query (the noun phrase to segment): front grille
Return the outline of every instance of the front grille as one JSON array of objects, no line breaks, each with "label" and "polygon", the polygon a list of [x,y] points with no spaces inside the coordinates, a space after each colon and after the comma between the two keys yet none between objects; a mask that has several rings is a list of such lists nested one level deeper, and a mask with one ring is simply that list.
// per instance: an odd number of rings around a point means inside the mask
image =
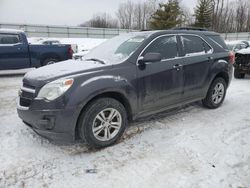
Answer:
[{"label": "front grille", "polygon": [[35,98],[35,94],[33,93],[32,93],[22,90],[21,98],[22,97],[30,99],[34,99]]},{"label": "front grille", "polygon": [[23,87],[21,88],[20,97],[20,106],[27,107],[28,107],[32,104],[31,103],[36,96],[36,90],[34,86],[29,85],[25,83],[23,83]]},{"label": "front grille", "polygon": [[23,83],[23,87],[26,88],[31,89],[35,89],[35,87],[30,85],[26,83]]},{"label": "front grille", "polygon": [[238,54],[237,52],[236,57],[235,63],[238,64],[236,65],[250,66],[250,55],[248,54]]}]

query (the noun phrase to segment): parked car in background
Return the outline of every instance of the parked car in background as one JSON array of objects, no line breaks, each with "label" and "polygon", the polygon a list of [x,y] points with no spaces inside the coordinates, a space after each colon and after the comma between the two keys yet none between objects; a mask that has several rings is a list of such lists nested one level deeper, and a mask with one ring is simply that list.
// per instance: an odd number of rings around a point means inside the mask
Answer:
[{"label": "parked car in background", "polygon": [[35,67],[39,67],[68,59],[72,59],[72,55],[73,53],[72,49],[70,45],[37,45],[39,44],[34,45],[28,44],[28,42],[25,33],[22,31],[16,30],[12,30],[0,29],[0,70],[9,69],[18,69]]},{"label": "parked car in background", "polygon": [[236,58],[234,66],[235,67],[234,72],[234,77],[237,78],[244,78],[246,74],[250,74],[250,48],[245,48],[247,49],[243,49],[236,52],[235,56]]},{"label": "parked car in background", "polygon": [[226,43],[228,47],[229,50],[236,52],[242,49],[245,49],[249,47],[249,42],[247,41],[241,40],[243,41],[227,41]]},{"label": "parked car in background", "polygon": [[225,43],[218,33],[206,31],[187,31],[183,30],[176,30],[139,32],[123,34],[108,40],[92,50],[84,56],[84,61],[67,61],[37,69],[26,74],[23,80],[23,85],[21,89],[17,108],[19,117],[37,133],[51,140],[59,142],[73,142],[78,139],[86,142],[89,146],[98,148],[112,145],[121,137],[126,128],[129,121],[192,102],[201,100],[204,106],[211,109],[218,108],[223,102],[232,77],[232,69],[234,61],[234,53],[229,52]]},{"label": "parked car in background", "polygon": [[85,55],[90,52],[88,51],[90,50],[82,50],[81,52],[75,53],[73,55],[73,59],[78,60],[83,60]]},{"label": "parked car in background", "polygon": [[42,43],[40,44],[49,45],[55,45],[60,44],[62,43],[58,40],[50,40],[49,39],[40,41]]},{"label": "parked car in background", "polygon": [[[49,45],[56,45],[63,44],[59,41],[61,40],[51,39],[43,39],[39,41],[40,44]],[[77,53],[78,51],[78,45],[77,44],[73,44],[63,43],[66,44],[71,45],[71,47],[73,51],[73,53]]]}]

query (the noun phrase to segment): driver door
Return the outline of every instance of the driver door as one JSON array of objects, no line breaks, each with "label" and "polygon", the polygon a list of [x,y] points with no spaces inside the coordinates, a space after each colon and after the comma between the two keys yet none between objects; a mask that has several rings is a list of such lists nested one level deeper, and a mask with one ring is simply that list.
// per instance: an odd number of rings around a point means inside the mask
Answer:
[{"label": "driver door", "polygon": [[158,62],[152,62],[145,63],[144,67],[137,66],[138,88],[140,102],[139,103],[142,113],[146,113],[149,111],[159,110],[168,106],[175,104],[179,102],[183,87],[183,73],[181,63],[182,59],[177,58],[179,55],[178,51],[177,35],[165,35],[156,38],[142,53],[140,57],[144,57],[146,53],[160,53],[162,57],[162,60]]}]

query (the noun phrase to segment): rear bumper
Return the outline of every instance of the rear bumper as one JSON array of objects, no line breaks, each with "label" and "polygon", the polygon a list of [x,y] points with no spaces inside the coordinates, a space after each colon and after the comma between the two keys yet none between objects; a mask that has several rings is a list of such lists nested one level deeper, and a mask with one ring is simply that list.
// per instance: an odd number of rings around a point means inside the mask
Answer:
[{"label": "rear bumper", "polygon": [[18,115],[23,121],[28,126],[41,136],[46,138],[51,141],[59,144],[74,143],[75,141],[75,129],[77,120],[76,109],[76,108],[63,109],[57,110],[52,109],[42,110],[32,110],[28,108],[24,108],[18,105],[17,110]]}]

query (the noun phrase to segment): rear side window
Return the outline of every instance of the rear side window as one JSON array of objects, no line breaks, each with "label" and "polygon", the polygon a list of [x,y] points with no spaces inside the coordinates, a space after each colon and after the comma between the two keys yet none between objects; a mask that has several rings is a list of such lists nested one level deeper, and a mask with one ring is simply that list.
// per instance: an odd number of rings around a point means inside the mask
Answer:
[{"label": "rear side window", "polygon": [[144,56],[147,53],[160,53],[162,55],[162,59],[171,59],[177,57],[178,55],[177,41],[176,36],[163,36],[157,39],[151,44],[149,46],[143,53],[142,55]]},{"label": "rear side window", "polygon": [[208,35],[207,37],[219,46],[224,49],[228,50],[228,48],[226,44],[222,38],[221,39],[220,35]]},{"label": "rear side window", "polygon": [[211,53],[212,51],[212,49],[204,40],[197,36],[188,35],[184,35],[182,36],[181,37],[181,41],[184,53],[185,56],[202,55],[202,54]]},{"label": "rear side window", "polygon": [[14,34],[0,34],[0,44],[15,44],[20,42],[19,37],[18,35]]}]

